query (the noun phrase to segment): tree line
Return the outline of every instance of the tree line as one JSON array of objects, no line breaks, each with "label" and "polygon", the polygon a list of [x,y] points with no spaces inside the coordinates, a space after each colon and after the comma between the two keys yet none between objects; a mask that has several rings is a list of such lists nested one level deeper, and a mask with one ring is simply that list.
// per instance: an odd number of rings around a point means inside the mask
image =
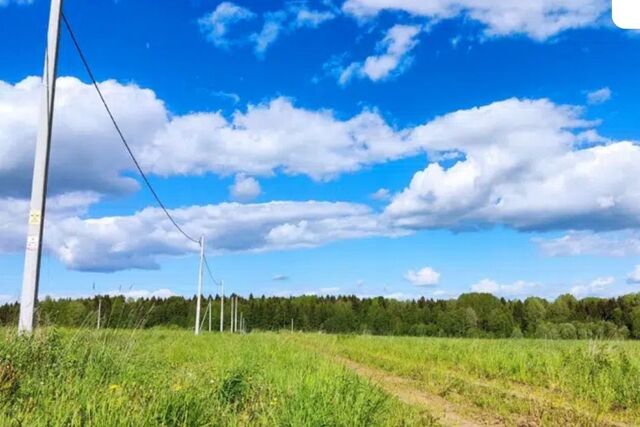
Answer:
[{"label": "tree line", "polygon": [[[586,298],[579,300],[569,294],[560,296],[553,301],[532,297],[523,300],[508,300],[484,293],[468,293],[451,300],[436,300],[421,298],[417,300],[403,301],[381,298],[361,298],[352,296],[240,297],[238,311],[244,317],[247,330],[277,330],[293,328],[297,331],[321,331],[329,333],[365,333],[379,335],[400,335],[456,337],[577,339],[640,339],[640,293],[613,298]],[[194,328],[196,297],[187,298],[176,296],[164,299],[153,298],[129,299],[122,296],[104,296],[79,299],[45,299],[38,304],[37,317],[38,324],[72,327],[91,327],[97,323],[98,305],[101,305],[101,326],[108,328],[149,328],[153,327]],[[17,325],[19,309],[17,302],[0,306],[0,326]],[[203,314],[210,300],[213,330],[219,330],[220,296],[203,297]],[[224,325],[227,331],[230,323],[229,298],[224,299],[225,314]],[[206,331],[208,327],[208,315],[204,318]]]}]

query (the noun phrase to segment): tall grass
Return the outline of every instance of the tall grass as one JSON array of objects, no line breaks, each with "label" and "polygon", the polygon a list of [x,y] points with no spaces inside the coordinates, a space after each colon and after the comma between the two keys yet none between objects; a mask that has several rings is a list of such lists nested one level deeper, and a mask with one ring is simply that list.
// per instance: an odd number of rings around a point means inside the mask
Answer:
[{"label": "tall grass", "polygon": [[315,346],[417,381],[427,390],[454,399],[456,395],[461,402],[470,403],[498,414],[535,413],[561,407],[562,416],[586,414],[586,419],[597,420],[604,416],[640,424],[640,342],[591,341],[503,340],[351,336],[298,335],[297,340],[309,346]]},{"label": "tall grass", "polygon": [[346,370],[290,342],[286,335],[270,334],[229,335],[205,334],[196,338],[189,332],[161,330],[113,331],[65,330],[45,329],[30,337],[18,337],[11,331],[2,331],[0,338],[0,426],[17,426],[148,426],[237,426],[241,425],[322,426],[427,425],[432,422]]}]

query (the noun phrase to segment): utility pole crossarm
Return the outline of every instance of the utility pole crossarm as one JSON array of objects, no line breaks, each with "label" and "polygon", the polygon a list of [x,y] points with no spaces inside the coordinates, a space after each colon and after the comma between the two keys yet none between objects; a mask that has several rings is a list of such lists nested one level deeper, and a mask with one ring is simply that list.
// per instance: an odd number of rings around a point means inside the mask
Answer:
[{"label": "utility pole crossarm", "polygon": [[34,327],[35,309],[38,294],[44,223],[45,215],[48,173],[56,84],[62,0],[52,0],[51,3],[48,32],[47,47],[45,58],[40,116],[40,123],[37,136],[28,227],[27,238],[18,330],[22,333],[31,333]]}]

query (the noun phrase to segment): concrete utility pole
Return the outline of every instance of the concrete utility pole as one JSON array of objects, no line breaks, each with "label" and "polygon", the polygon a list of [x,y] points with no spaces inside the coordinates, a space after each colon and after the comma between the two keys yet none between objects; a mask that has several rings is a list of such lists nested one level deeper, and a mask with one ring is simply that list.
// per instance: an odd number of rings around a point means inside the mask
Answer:
[{"label": "concrete utility pole", "polygon": [[212,326],[212,306],[211,299],[209,299],[208,308],[208,314],[209,332],[211,332]]},{"label": "concrete utility pole", "polygon": [[195,335],[199,335],[200,331],[200,322],[201,300],[202,288],[203,274],[204,252],[204,236],[201,236],[200,241],[200,258],[199,269],[198,284],[197,303],[196,308],[195,331]]},{"label": "concrete utility pole", "polygon": [[37,136],[28,227],[20,308],[20,313],[18,329],[20,333],[29,333],[33,331],[34,325],[34,316],[38,293],[40,273],[40,264],[42,252],[43,229],[45,216],[47,185],[53,115],[56,84],[61,11],[62,7],[62,0],[51,0],[47,45],[45,56],[40,116],[40,125]]},{"label": "concrete utility pole", "polygon": [[224,284],[222,280],[221,281],[221,300],[220,319],[220,332],[223,332],[224,326]]},{"label": "concrete utility pole", "polygon": [[238,330],[238,298],[239,297],[235,296],[234,313],[234,331],[237,332]]},{"label": "concrete utility pole", "polygon": [[233,320],[234,300],[233,293],[230,297],[230,332],[232,333],[234,332],[233,325]]}]

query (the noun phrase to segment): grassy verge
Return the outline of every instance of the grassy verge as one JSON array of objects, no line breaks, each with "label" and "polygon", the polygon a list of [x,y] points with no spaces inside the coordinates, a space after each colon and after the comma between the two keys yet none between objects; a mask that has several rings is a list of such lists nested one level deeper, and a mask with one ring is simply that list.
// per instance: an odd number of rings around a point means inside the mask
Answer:
[{"label": "grassy verge", "polygon": [[231,335],[207,334],[196,338],[189,332],[159,330],[145,331],[116,331],[56,330],[41,330],[31,338],[18,337],[11,331],[3,331],[0,337],[0,426],[25,425],[33,426],[56,425],[84,426],[161,425],[228,426],[251,425],[309,426],[432,425],[434,421],[429,416],[404,405],[350,372],[290,342],[286,335],[270,334]]},{"label": "grassy verge", "polygon": [[316,335],[296,335],[298,342],[375,367],[405,378],[413,379],[423,389],[460,405],[461,409],[480,419],[484,416],[498,417],[508,424],[583,425],[604,425],[617,422],[637,425],[640,421],[640,344],[633,342],[612,342],[521,340],[486,340],[348,336]]}]

